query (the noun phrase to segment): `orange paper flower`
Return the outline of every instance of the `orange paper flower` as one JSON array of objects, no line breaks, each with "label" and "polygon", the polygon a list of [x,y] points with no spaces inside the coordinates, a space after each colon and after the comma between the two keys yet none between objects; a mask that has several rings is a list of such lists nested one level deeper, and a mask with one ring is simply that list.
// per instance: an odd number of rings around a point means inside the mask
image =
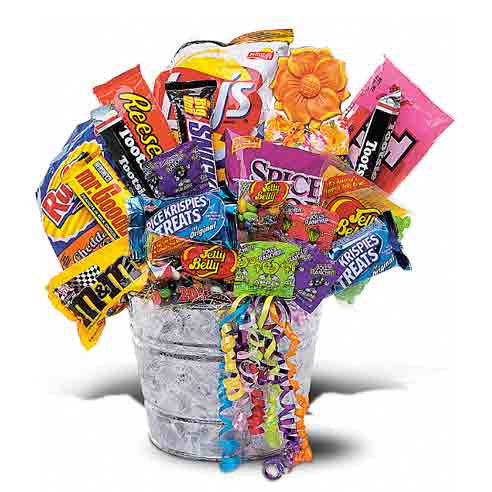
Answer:
[{"label": "orange paper flower", "polygon": [[340,104],[350,96],[346,88],[347,80],[345,69],[345,63],[333,57],[329,49],[302,48],[291,50],[289,57],[283,57],[279,59],[277,73],[271,85],[272,90],[277,102],[277,107],[284,110],[289,120],[306,124],[313,120],[324,121],[341,113]]}]

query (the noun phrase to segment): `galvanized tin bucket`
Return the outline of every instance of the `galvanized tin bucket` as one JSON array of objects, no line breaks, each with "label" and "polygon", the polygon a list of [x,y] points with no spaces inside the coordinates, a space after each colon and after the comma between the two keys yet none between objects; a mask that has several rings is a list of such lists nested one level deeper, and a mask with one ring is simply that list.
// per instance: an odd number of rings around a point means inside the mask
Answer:
[{"label": "galvanized tin bucket", "polygon": [[[220,372],[219,363],[223,360],[218,333],[218,322],[221,316],[218,306],[192,304],[158,306],[137,296],[130,300],[129,314],[140,378],[150,432],[150,439],[158,448],[171,454],[192,459],[218,461],[221,456],[221,449],[218,444],[221,423],[218,418],[217,386]],[[301,340],[294,361],[298,368],[297,378],[300,383],[300,391],[307,396],[309,392],[320,314],[319,310],[310,315],[291,304],[292,325]],[[247,438],[246,442],[242,442],[244,459],[258,459],[269,455],[276,451],[268,447],[261,435]]]}]

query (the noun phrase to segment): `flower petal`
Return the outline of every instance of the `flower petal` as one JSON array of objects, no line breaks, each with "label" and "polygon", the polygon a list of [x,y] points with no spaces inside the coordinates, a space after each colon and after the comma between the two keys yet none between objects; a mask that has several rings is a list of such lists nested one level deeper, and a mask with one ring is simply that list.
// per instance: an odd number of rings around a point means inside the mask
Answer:
[{"label": "flower petal", "polygon": [[286,114],[289,120],[293,122],[308,123],[311,118],[310,114],[307,108],[307,99],[303,97],[300,93],[296,93],[294,96],[284,101],[283,107]]},{"label": "flower petal", "polygon": [[346,88],[342,90],[337,92],[337,96],[339,99],[341,103],[350,97],[350,93]]},{"label": "flower petal", "polygon": [[285,70],[276,80],[276,84],[272,91],[274,96],[277,100],[282,101],[286,98],[285,93],[293,89],[299,92],[300,85],[300,81],[296,77],[292,76],[288,70]]},{"label": "flower petal", "polygon": [[319,95],[307,101],[307,108],[312,118],[321,121],[323,121],[335,115],[340,114],[340,103],[336,93],[332,90],[328,88],[322,88]]},{"label": "flower petal", "polygon": [[307,74],[313,73],[315,67],[319,60],[318,54],[311,48],[306,48],[298,50],[292,50],[290,55],[288,59],[288,68],[291,74],[299,78],[301,78]]},{"label": "flower petal", "polygon": [[339,65],[340,69],[340,75],[341,77],[340,86],[335,90],[340,91],[346,87],[347,81],[347,77],[346,73],[345,62],[338,60]]},{"label": "flower petal", "polygon": [[317,51],[320,60],[323,59],[327,58],[325,59],[333,58],[333,56],[331,50],[327,48],[321,48]]},{"label": "flower petal", "polygon": [[322,87],[330,88],[336,91],[343,89],[345,85],[344,78],[340,72],[340,62],[334,58],[328,59],[326,58],[321,60],[317,65],[314,73],[318,78],[320,82]]}]

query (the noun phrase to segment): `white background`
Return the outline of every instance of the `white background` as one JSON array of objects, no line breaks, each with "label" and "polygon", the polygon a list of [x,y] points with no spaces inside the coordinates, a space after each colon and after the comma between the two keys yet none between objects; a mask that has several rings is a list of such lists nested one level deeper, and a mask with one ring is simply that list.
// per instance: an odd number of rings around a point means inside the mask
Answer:
[{"label": "white background", "polygon": [[[439,139],[420,164],[393,195],[395,201],[413,212],[413,224],[403,243],[414,267],[411,273],[393,270],[373,280],[354,306],[348,307],[331,299],[326,303],[312,384],[317,394],[306,420],[314,453],[314,463],[300,466],[276,484],[267,483],[261,475],[261,463],[244,464],[235,474],[222,475],[215,464],[194,463],[171,457],[153,448],[147,439],[145,415],[141,405],[126,312],[110,320],[99,344],[88,354],[80,347],[74,327],[52,308],[41,287],[60,269],[36,215],[29,232],[40,272],[31,278],[39,305],[38,313],[27,313],[37,333],[30,338],[39,348],[39,367],[34,369],[40,397],[41,477],[37,484],[42,491],[158,491],[178,480],[184,490],[215,490],[226,486],[240,490],[271,488],[352,491],[448,491],[454,489],[455,449],[455,356],[456,258],[457,206],[456,181],[458,125],[453,124]],[[98,105],[91,88],[139,62],[150,86],[182,42],[198,38],[226,41],[242,33],[263,28],[292,26],[296,32],[294,46],[326,46],[347,63],[350,90],[354,95],[386,54],[443,109],[456,117],[456,36],[454,19],[387,17],[376,22],[375,18],[319,16],[313,18],[266,16],[232,18],[189,16],[181,19],[171,13],[165,17],[115,18],[43,19],[37,43],[40,54],[39,104],[41,145],[24,171],[32,191],[76,124],[86,119],[90,110]],[[24,402],[18,401],[20,413]]]}]

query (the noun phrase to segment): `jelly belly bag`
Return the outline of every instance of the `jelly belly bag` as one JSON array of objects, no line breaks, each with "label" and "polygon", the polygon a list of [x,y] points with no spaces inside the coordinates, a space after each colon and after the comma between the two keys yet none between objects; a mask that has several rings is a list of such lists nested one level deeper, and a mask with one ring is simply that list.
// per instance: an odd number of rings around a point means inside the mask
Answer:
[{"label": "jelly belly bag", "polygon": [[45,176],[36,192],[36,196],[42,219],[44,229],[54,251],[63,269],[67,268],[86,257],[93,252],[111,242],[110,238],[75,194],[68,184],[63,182],[63,178],[73,165],[91,154],[99,152],[103,149],[103,141],[95,132],[91,120],[78,125],[72,133],[59,154],[53,159]]},{"label": "jelly belly bag", "polygon": [[168,69],[164,70],[156,79],[153,94],[160,105],[172,129],[177,130],[176,117],[171,107],[165,88],[166,82],[212,79],[218,83],[214,96],[214,110],[211,121],[217,170],[219,182],[224,182],[223,163],[225,155],[224,130],[230,128],[241,134],[255,134],[257,128],[265,119],[266,111],[273,106],[273,97],[270,87],[277,69],[278,57],[288,55],[289,44],[293,41],[293,31],[289,29],[259,31],[243,35],[226,44],[212,41],[193,41],[182,46],[175,55]]},{"label": "jelly belly bag", "polygon": [[371,224],[382,211],[391,211],[400,236],[410,226],[411,220],[409,212],[389,199],[385,193],[369,180],[353,172],[344,172],[336,167],[332,166],[326,170],[324,177],[322,195],[320,202],[321,206],[338,215],[338,225],[336,231],[336,238],[345,237],[356,232],[360,229]]}]

